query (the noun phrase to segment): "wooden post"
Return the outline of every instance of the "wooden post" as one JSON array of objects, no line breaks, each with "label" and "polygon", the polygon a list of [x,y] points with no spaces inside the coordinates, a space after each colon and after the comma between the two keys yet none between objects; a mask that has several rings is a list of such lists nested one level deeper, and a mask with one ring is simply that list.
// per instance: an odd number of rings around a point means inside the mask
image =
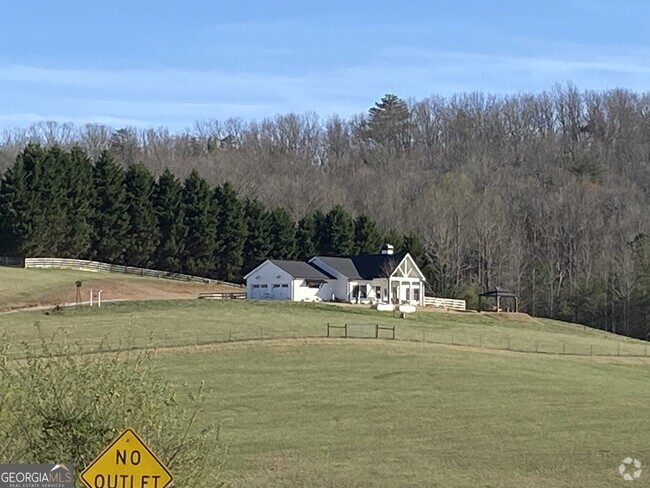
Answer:
[{"label": "wooden post", "polygon": [[348,325],[349,324],[345,323],[344,332],[344,337],[347,338],[348,336]]},{"label": "wooden post", "polygon": [[379,326],[377,323],[375,326],[375,338],[377,339],[379,336]]},{"label": "wooden post", "polygon": [[[395,339],[395,327],[393,324],[392,331],[392,339]],[[646,347],[646,353],[647,351],[647,345]]]},{"label": "wooden post", "polygon": [[329,338],[330,336],[330,325],[331,324],[327,323],[327,335],[325,336]]},{"label": "wooden post", "polygon": [[91,287],[90,292],[89,306],[92,307],[93,305],[93,290]]},{"label": "wooden post", "polygon": [[97,305],[99,309],[101,306],[101,296],[102,290],[100,290],[98,291],[97,300]]}]

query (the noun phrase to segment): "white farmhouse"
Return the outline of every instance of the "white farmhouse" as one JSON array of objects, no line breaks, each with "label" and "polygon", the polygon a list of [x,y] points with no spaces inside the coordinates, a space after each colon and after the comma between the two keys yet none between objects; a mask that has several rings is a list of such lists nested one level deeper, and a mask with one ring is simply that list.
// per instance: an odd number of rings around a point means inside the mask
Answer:
[{"label": "white farmhouse", "polygon": [[301,301],[326,300],[328,291],[327,283],[334,277],[325,273],[308,263],[299,261],[275,260],[267,260],[245,276],[247,297],[253,299],[267,299]]},{"label": "white farmhouse", "polygon": [[424,305],[425,285],[425,278],[412,258],[408,253],[393,254],[393,246],[385,245],[380,254],[370,254],[350,256],[315,256],[307,262],[267,260],[246,276],[247,296],[253,299],[280,299],[298,301],[316,300],[367,303],[378,303]]}]

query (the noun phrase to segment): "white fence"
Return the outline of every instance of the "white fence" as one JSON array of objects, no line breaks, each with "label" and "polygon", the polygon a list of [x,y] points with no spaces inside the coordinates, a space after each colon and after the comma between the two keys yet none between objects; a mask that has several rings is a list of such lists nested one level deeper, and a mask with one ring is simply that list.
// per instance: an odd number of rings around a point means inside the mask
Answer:
[{"label": "white fence", "polygon": [[118,273],[183,281],[216,284],[224,284],[237,287],[242,287],[242,285],[201,277],[164,271],[120,265],[114,265],[95,261],[71,259],[59,258],[24,258],[24,268],[45,268],[68,269],[95,272],[105,272]]},{"label": "white fence", "polygon": [[466,309],[466,304],[465,300],[459,300],[443,298],[431,297],[425,297],[425,305],[430,306],[454,310],[465,311]]}]

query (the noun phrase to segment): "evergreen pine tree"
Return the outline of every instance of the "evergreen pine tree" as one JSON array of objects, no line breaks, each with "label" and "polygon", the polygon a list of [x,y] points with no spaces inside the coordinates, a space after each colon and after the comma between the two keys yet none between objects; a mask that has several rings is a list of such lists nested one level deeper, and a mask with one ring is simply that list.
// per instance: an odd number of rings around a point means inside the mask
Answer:
[{"label": "evergreen pine tree", "polygon": [[243,204],[239,199],[235,189],[227,182],[215,190],[215,200],[219,212],[217,216],[217,230],[218,242],[216,251],[217,275],[222,279],[228,281],[241,281],[241,270],[244,260],[243,254],[248,228]]},{"label": "evergreen pine tree", "polygon": [[327,235],[327,225],[326,216],[320,209],[316,209],[311,215],[314,223],[315,233],[315,239],[314,243],[316,247],[315,255],[325,255],[326,253],[325,246],[328,240],[324,237]]},{"label": "evergreen pine tree", "polygon": [[25,257],[30,255],[30,244],[33,214],[34,203],[31,199],[23,158],[23,154],[19,154],[13,166],[7,169],[0,183],[0,253],[4,256],[10,256]]},{"label": "evergreen pine tree", "polygon": [[295,258],[296,250],[296,228],[293,220],[286,210],[282,208],[277,208],[271,211],[269,220],[270,222],[270,231],[271,247],[269,255],[270,259],[283,259],[290,260]]},{"label": "evergreen pine tree", "polygon": [[67,211],[69,207],[66,184],[66,171],[70,165],[70,154],[57,147],[51,147],[43,151],[43,157],[40,161],[40,177],[34,180],[33,193],[38,206],[37,212],[41,214],[42,225],[38,237],[40,241],[40,250],[36,255],[45,256],[58,256],[65,246],[67,226]]},{"label": "evergreen pine tree", "polygon": [[361,213],[355,221],[355,252],[363,254],[371,254],[378,253],[382,245],[382,238],[375,221],[370,218],[366,213]]},{"label": "evergreen pine tree", "polygon": [[126,191],[124,183],[124,172],[107,151],[103,151],[96,163],[93,170],[93,179],[96,193],[94,213],[93,252],[96,259],[111,263],[122,264],[128,240],[129,216],[127,212]]},{"label": "evergreen pine tree", "polygon": [[128,239],[125,254],[125,261],[127,265],[147,268],[153,263],[154,253],[160,241],[160,234],[157,220],[153,204],[153,194],[155,187],[155,180],[147,168],[141,163],[129,165],[125,175],[125,181],[127,208],[129,219]]},{"label": "evergreen pine tree", "polygon": [[354,253],[355,249],[355,228],[353,220],[342,205],[335,205],[327,214],[325,220],[325,234],[321,237],[324,241],[323,249],[327,255],[350,255]]},{"label": "evergreen pine tree", "polygon": [[297,259],[302,260],[307,260],[316,255],[319,250],[319,239],[316,218],[314,214],[308,214],[299,221],[296,235],[297,251]]},{"label": "evergreen pine tree", "polygon": [[187,233],[183,263],[184,272],[195,275],[206,276],[212,273],[215,269],[214,257],[216,249],[216,217],[217,209],[215,205],[212,192],[209,186],[196,170],[193,170],[184,182],[182,195]]},{"label": "evergreen pine tree", "polygon": [[183,190],[181,182],[166,168],[157,183],[154,192],[154,210],[157,218],[160,235],[160,241],[155,253],[154,261],[156,268],[173,272],[180,272],[182,268],[182,261],[184,254],[187,231],[183,201]]},{"label": "evergreen pine tree", "polygon": [[244,275],[260,264],[269,257],[271,249],[270,230],[270,214],[260,202],[256,200],[246,200],[245,205],[245,213],[247,228],[247,237],[244,244],[243,253],[243,260],[242,275]]},{"label": "evergreen pine tree", "polygon": [[418,266],[421,267],[425,265],[425,255],[426,249],[424,244],[418,234],[412,231],[403,236],[403,244],[402,251],[409,253]]},{"label": "evergreen pine tree", "polygon": [[94,204],[96,197],[95,188],[93,182],[93,167],[91,161],[80,147],[74,147],[63,161],[63,172],[64,186],[66,190],[65,209],[66,218],[63,238],[57,256],[65,258],[87,258],[91,257],[94,211]]},{"label": "evergreen pine tree", "polygon": [[383,238],[384,240],[383,244],[391,244],[394,248],[394,252],[397,253],[404,251],[404,243],[402,235],[393,228],[388,230]]}]

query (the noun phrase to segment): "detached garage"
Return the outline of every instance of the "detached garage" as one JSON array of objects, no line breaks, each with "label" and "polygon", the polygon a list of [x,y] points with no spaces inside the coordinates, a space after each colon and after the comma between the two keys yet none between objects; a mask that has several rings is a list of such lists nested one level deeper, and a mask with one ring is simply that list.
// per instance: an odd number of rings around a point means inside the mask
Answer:
[{"label": "detached garage", "polygon": [[245,276],[247,296],[250,299],[288,300],[299,301],[328,300],[332,293],[332,289],[329,282],[333,277],[325,273],[308,263],[299,261],[273,260],[267,260]]}]

